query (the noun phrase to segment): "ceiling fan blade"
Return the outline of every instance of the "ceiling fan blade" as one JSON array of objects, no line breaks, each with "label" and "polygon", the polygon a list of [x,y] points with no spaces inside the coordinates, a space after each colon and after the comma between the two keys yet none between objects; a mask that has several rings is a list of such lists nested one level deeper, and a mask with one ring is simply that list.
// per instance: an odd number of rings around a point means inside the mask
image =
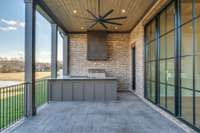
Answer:
[{"label": "ceiling fan blade", "polygon": [[96,21],[95,23],[90,26],[89,29],[93,28],[97,23]]},{"label": "ceiling fan blade", "polygon": [[114,22],[104,21],[104,23],[112,24],[116,25],[120,25],[121,26],[123,24]]},{"label": "ceiling fan blade", "polygon": [[98,0],[98,16],[100,16],[100,0]]},{"label": "ceiling fan blade", "polygon": [[109,28],[102,22],[99,23],[106,29]]},{"label": "ceiling fan blade", "polygon": [[111,14],[114,10],[112,9],[106,13],[102,18],[105,18]]},{"label": "ceiling fan blade", "polygon": [[92,15],[95,19],[98,19],[91,11],[87,9],[87,12]]},{"label": "ceiling fan blade", "polygon": [[127,19],[127,16],[123,16],[123,17],[109,18],[105,19],[106,20],[118,20],[123,19]]}]

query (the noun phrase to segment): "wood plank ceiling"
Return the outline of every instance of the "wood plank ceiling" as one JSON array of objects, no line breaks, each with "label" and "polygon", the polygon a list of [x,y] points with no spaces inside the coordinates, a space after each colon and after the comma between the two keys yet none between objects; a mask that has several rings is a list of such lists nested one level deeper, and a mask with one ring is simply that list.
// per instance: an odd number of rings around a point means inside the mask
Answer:
[{"label": "wood plank ceiling", "polygon": [[[97,25],[91,29],[89,29],[89,26],[93,24],[87,20],[80,18],[83,17],[92,18],[92,17],[86,10],[88,9],[94,13],[96,15],[98,15],[98,0],[43,0],[43,1],[48,7],[64,26],[69,32],[85,32],[88,30],[106,30],[99,24]],[[117,22],[122,23],[122,26],[118,26],[107,24],[105,25],[109,27],[108,28],[107,31],[114,32],[129,32],[138,22],[141,18],[152,5],[156,0],[100,0],[100,14],[103,15],[109,11],[110,9],[114,9],[114,12],[110,15],[107,17],[117,17],[126,16],[129,18],[122,20],[115,20],[112,22]]]}]

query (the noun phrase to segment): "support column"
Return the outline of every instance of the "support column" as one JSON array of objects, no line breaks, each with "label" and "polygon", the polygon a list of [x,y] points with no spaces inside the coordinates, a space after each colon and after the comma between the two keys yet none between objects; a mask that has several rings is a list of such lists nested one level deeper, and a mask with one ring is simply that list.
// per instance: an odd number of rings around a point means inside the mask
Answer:
[{"label": "support column", "polygon": [[69,76],[69,35],[63,35],[63,76]]},{"label": "support column", "polygon": [[35,10],[35,4],[34,0],[24,0],[25,4],[25,82],[28,83],[25,90],[25,115],[28,117],[32,115],[36,115],[35,96]]},{"label": "support column", "polygon": [[57,24],[51,24],[52,32],[51,36],[52,40],[51,44],[52,42],[51,50],[52,48],[51,53],[51,78],[56,78],[57,76],[57,33],[58,29]]}]

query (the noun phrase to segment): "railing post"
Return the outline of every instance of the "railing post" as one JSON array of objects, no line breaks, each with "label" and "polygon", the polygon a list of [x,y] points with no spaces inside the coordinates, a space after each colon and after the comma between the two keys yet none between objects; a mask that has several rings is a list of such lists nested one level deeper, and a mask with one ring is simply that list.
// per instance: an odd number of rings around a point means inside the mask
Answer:
[{"label": "railing post", "polygon": [[25,82],[29,84],[26,85],[25,94],[25,114],[27,117],[32,115],[36,115],[35,96],[35,12],[36,7],[35,0],[24,0],[25,4]]},{"label": "railing post", "polygon": [[69,35],[64,34],[62,37],[63,39],[63,76],[68,76],[69,74]]},{"label": "railing post", "polygon": [[51,50],[52,48],[51,53],[51,78],[56,78],[57,76],[57,35],[58,29],[57,24],[51,24],[52,34],[51,35],[52,41],[51,44],[52,42]]}]

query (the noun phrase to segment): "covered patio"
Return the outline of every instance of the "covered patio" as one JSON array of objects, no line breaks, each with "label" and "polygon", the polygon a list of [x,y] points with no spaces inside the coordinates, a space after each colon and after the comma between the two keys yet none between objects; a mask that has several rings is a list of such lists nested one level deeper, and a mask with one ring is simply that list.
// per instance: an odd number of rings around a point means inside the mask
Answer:
[{"label": "covered patio", "polygon": [[109,102],[95,102],[97,103],[89,102],[62,102],[64,103],[57,102],[51,103],[39,110],[36,116],[26,120],[19,127],[15,128],[10,132],[14,133],[26,133],[31,131],[31,133],[67,133],[65,132],[74,133],[186,133],[183,129],[172,122],[153,109],[149,105],[145,103],[135,95],[130,93],[119,93],[119,97],[117,101]]},{"label": "covered patio", "polygon": [[[199,111],[200,107],[198,103],[200,95],[194,80],[195,69],[192,71],[194,76],[188,75],[193,79],[187,79],[187,74],[190,69],[195,67],[195,54],[188,54],[192,58],[194,62],[192,67],[186,65],[186,69],[181,69],[180,45],[181,45],[181,32],[186,32],[186,38],[195,39],[191,34],[189,37],[188,33],[195,34],[191,29],[195,29],[194,22],[197,18],[194,11],[192,9],[192,26],[188,26],[186,30],[180,30],[180,6],[193,2],[192,6],[194,6],[195,0],[183,2],[180,0],[136,0],[24,0],[25,6],[25,66],[24,71],[25,79],[24,83],[2,88],[0,96],[1,102],[0,108],[4,108],[0,113],[1,117],[0,122],[0,131],[15,133],[107,133],[182,133],[199,131]],[[49,25],[50,49],[50,63],[38,63],[36,59],[38,37],[42,34],[37,34],[36,32],[40,24],[36,23],[38,13]],[[41,79],[37,79],[36,72],[44,72],[47,70],[50,76]],[[58,34],[62,41],[62,51],[58,46]],[[62,64],[58,60],[58,55],[62,52]],[[44,44],[41,40],[40,47]],[[193,64],[187,62],[184,64]]]}]

